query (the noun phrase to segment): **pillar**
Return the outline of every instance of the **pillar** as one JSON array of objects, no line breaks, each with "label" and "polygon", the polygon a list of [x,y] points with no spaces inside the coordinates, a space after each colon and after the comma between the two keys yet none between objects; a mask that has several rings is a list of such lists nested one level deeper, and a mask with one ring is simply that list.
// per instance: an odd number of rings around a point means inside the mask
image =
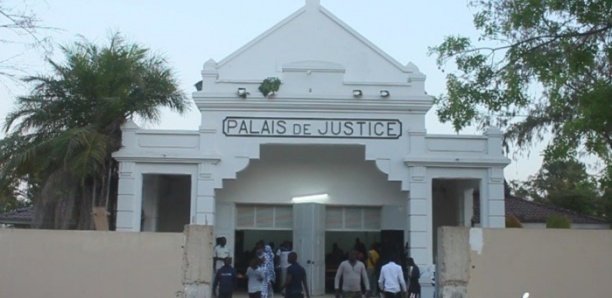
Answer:
[{"label": "pillar", "polygon": [[430,180],[426,178],[426,167],[411,167],[410,192],[407,201],[407,219],[404,239],[407,239],[409,246],[409,252],[411,257],[419,264],[433,264],[432,244],[433,242],[432,235],[432,211],[431,188],[431,184]]}]

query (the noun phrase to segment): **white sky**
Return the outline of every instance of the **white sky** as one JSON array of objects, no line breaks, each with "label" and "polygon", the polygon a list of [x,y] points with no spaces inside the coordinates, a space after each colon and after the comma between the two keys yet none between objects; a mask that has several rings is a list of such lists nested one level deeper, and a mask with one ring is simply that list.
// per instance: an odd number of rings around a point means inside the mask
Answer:
[{"label": "white sky", "polygon": [[[79,35],[99,44],[105,44],[111,32],[119,31],[130,41],[139,43],[166,57],[171,67],[175,70],[182,88],[189,96],[194,90],[193,84],[199,80],[203,63],[210,58],[219,61],[287,16],[304,5],[304,0],[179,0],[175,1],[163,0],[0,0],[4,7],[16,7],[33,11],[41,21],[41,25],[59,29],[49,32],[55,45],[66,45],[78,40]],[[444,92],[445,85],[444,74],[435,66],[435,57],[427,55],[428,47],[439,44],[445,36],[459,34],[473,37],[477,35],[472,25],[472,13],[467,6],[467,0],[431,0],[425,1],[403,0],[321,0],[321,4],[350,26],[401,63],[414,62],[426,76],[426,91],[433,96]],[[504,169],[507,180],[525,179],[539,169],[541,162],[540,152],[545,144],[532,148],[530,155],[511,155],[512,163]],[[33,74],[46,72],[45,64],[40,54],[33,50],[26,51],[17,45],[0,45],[0,59],[23,53],[13,61],[27,69]],[[194,105],[191,111],[184,115],[165,112],[160,123],[144,125],[148,128],[177,129],[198,129],[200,116]],[[12,109],[15,96],[27,93],[27,87],[5,81],[5,86],[0,86],[0,120]],[[427,115],[427,133],[454,134],[450,124],[440,124],[433,108]],[[0,39],[14,38],[9,35],[0,30]],[[57,59],[61,59],[61,53],[56,50],[54,54]],[[478,133],[472,129],[466,129],[463,133]]]}]

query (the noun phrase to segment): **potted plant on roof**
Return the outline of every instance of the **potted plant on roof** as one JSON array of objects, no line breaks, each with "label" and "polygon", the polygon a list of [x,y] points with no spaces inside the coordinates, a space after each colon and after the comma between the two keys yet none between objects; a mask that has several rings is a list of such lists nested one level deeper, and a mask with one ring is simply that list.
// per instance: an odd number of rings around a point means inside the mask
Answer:
[{"label": "potted plant on roof", "polygon": [[279,78],[275,77],[269,77],[263,80],[258,89],[266,98],[273,95],[278,91],[281,84],[281,82]]}]

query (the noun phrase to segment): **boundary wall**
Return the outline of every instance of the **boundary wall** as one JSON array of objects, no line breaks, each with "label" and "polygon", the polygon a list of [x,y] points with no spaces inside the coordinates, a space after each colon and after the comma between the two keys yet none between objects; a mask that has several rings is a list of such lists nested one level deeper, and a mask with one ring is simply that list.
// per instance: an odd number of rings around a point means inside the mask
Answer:
[{"label": "boundary wall", "polygon": [[562,297],[609,297],[612,292],[612,230],[593,230],[547,229],[541,230],[519,229],[489,229],[450,227],[440,227],[438,235],[438,259],[436,277],[436,297],[469,298],[491,297],[502,298],[520,298],[526,292],[530,293],[529,298]]},{"label": "boundary wall", "polygon": [[184,233],[150,233],[42,230],[0,229],[0,297],[23,298],[43,297],[50,298],[88,297],[92,298],[121,297],[139,298],[160,297],[209,297],[212,266],[212,226],[187,226]]}]

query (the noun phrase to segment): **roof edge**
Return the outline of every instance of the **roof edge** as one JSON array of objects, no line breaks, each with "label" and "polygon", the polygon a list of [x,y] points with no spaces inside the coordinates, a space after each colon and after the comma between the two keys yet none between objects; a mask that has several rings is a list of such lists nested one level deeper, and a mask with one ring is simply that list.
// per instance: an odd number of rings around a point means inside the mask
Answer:
[{"label": "roof edge", "polygon": [[264,39],[294,19],[301,15],[307,11],[307,7],[303,6],[296,11],[287,17],[283,19],[275,25],[262,33],[238,49],[229,55],[227,56],[217,63],[216,67],[219,68],[231,61],[238,56],[256,44],[260,41]]},{"label": "roof edge", "polygon": [[398,61],[366,38],[351,27],[324,7],[320,5],[319,9],[322,13],[350,34],[352,35],[365,45],[371,49],[381,57],[386,60],[397,68],[401,71],[407,73],[411,73],[420,75],[425,76],[419,70],[416,74],[412,68],[411,69],[403,65]]}]

